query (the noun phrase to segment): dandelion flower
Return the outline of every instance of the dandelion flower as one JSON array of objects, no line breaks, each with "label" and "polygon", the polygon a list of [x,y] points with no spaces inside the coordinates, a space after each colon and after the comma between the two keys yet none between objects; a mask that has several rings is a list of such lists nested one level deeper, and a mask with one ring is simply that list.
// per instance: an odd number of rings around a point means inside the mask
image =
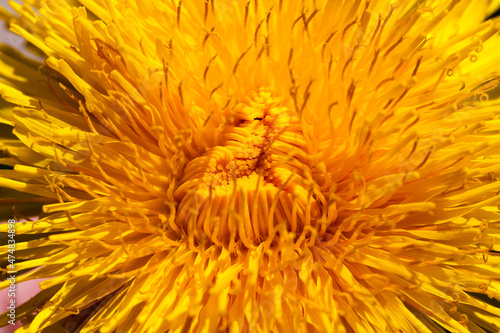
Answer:
[{"label": "dandelion flower", "polygon": [[[40,64],[3,45],[0,52],[1,136],[0,163],[13,168],[0,171],[2,190],[2,219],[40,216],[39,220],[16,223],[16,283],[42,278],[41,292],[15,310],[24,325],[18,332],[272,332],[498,332],[500,328],[499,210],[500,194],[500,106],[497,97],[500,20],[485,20],[498,6],[490,1],[447,1],[207,0],[203,1],[29,0],[22,5],[12,2],[15,16],[3,9],[1,15],[44,61]],[[7,278],[7,245],[1,246],[3,279]],[[0,323],[7,326],[9,318],[3,314]]]}]

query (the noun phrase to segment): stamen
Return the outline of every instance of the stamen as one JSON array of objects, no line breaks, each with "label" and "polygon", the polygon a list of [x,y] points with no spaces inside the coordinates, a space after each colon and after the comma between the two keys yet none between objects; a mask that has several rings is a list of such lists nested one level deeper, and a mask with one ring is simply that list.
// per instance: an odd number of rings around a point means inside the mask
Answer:
[{"label": "stamen", "polygon": [[[319,216],[320,211],[314,198],[322,193],[304,189],[305,184],[311,183],[301,177],[306,177],[309,167],[294,156],[294,151],[306,150],[305,142],[295,130],[289,133],[287,128],[298,125],[298,117],[284,107],[265,89],[261,89],[248,103],[238,106],[234,119],[234,126],[227,135],[227,139],[222,146],[216,146],[203,155],[190,161],[184,171],[184,175],[174,195],[179,205],[176,222],[196,242],[201,242],[203,237],[198,230],[203,230],[205,237],[213,242],[220,241],[231,251],[239,244],[247,248],[262,240],[271,233],[276,226],[275,222],[288,224],[293,223],[287,228],[301,232],[306,225],[311,225]],[[301,213],[292,206],[289,191],[292,187],[294,195],[293,203],[306,209]],[[311,80],[305,91],[303,106],[306,104],[313,80]],[[297,173],[288,170],[296,165]],[[211,222],[217,217],[219,223]],[[270,208],[263,210],[263,205]],[[218,224],[219,230],[214,230]]]}]

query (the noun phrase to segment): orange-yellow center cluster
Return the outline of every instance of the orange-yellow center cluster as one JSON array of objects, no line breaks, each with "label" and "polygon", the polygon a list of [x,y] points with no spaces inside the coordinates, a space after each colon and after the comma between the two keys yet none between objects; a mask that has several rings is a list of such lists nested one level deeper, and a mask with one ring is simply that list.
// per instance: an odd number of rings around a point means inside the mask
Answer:
[{"label": "orange-yellow center cluster", "polygon": [[224,134],[223,144],[212,148],[201,156],[190,161],[185,168],[183,177],[174,195],[179,203],[177,225],[199,238],[203,238],[203,231],[214,243],[223,245],[226,239],[233,245],[240,238],[245,246],[250,247],[272,233],[277,224],[285,224],[290,231],[299,232],[317,218],[320,210],[305,179],[312,176],[307,157],[307,149],[300,124],[296,115],[283,105],[264,88],[253,94],[249,101],[238,106],[230,125]]}]

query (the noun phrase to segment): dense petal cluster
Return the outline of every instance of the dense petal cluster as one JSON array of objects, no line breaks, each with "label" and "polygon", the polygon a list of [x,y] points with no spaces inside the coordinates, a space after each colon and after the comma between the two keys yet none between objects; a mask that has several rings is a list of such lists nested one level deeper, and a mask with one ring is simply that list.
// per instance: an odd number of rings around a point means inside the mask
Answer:
[{"label": "dense petal cluster", "polygon": [[[12,31],[25,38],[44,63],[31,60],[4,45],[0,49],[0,123],[0,163],[13,168],[0,171],[2,219],[40,216],[38,220],[16,223],[18,283],[44,277],[39,294],[16,310],[24,325],[19,332],[39,332],[45,329],[60,332],[247,332],[497,332],[500,328],[500,260],[498,256],[500,233],[500,103],[496,99],[500,73],[497,68],[500,22],[485,19],[498,5],[491,1],[290,0],[206,1],[30,0],[21,5],[13,2],[14,15],[1,8],[0,14]],[[2,279],[6,279],[8,246],[0,246]],[[8,324],[4,313],[0,325]]]}]

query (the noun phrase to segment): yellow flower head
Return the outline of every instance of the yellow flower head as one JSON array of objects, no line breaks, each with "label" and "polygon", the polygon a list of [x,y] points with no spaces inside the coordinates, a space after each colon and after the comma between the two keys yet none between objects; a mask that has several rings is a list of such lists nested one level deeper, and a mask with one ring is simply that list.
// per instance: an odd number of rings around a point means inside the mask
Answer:
[{"label": "yellow flower head", "polygon": [[[169,1],[69,0],[28,0],[22,5],[12,2],[15,16],[1,8],[0,15],[44,59],[41,64],[3,45],[0,50],[0,122],[0,163],[13,168],[0,171],[2,189],[1,210],[3,220],[39,215],[39,220],[15,223],[17,283],[43,277],[40,294],[15,310],[24,325],[18,332],[425,332],[498,332],[500,328],[499,208],[500,198],[500,104],[497,99],[500,22],[484,19],[496,9],[496,2],[464,0],[408,1],[378,0],[173,0]],[[3,279],[9,278],[8,245],[0,246]],[[6,313],[0,317],[3,326],[10,320]],[[1,224],[0,229],[6,235],[9,224]],[[0,288],[9,287],[10,280],[2,281]]]}]

